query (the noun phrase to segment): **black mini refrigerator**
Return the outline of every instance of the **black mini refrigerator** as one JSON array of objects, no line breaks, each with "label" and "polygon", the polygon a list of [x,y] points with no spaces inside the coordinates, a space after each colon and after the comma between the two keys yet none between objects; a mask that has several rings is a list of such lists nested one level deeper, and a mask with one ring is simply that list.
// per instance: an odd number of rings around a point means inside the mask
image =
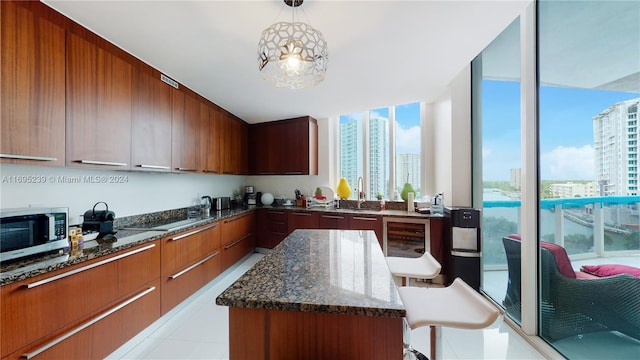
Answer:
[{"label": "black mini refrigerator", "polygon": [[481,268],[481,243],[480,220],[480,210],[471,208],[445,208],[445,215],[448,219],[448,223],[450,224],[451,256],[450,260],[452,281],[458,277],[465,281],[468,285],[479,291],[480,286]]}]

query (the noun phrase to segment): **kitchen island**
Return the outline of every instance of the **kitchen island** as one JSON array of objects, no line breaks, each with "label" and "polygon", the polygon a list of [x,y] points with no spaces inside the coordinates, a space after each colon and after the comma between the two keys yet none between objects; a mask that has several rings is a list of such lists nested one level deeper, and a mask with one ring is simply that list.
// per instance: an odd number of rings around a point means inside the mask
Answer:
[{"label": "kitchen island", "polygon": [[217,305],[229,306],[229,342],[231,359],[298,359],[307,358],[330,359],[402,359],[402,323],[405,311],[374,231],[335,230],[296,230],[221,294],[216,300]]}]

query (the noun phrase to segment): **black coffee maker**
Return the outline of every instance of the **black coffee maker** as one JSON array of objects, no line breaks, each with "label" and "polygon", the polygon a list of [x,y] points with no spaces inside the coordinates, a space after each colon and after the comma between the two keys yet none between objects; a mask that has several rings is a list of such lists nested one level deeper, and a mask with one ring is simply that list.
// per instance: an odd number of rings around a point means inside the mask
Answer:
[{"label": "black coffee maker", "polygon": [[[112,235],[116,233],[113,229],[113,222],[115,218],[115,214],[113,211],[109,211],[108,206],[105,202],[97,202],[91,210],[87,210],[84,214],[84,220],[82,226],[83,233],[90,232],[99,232],[98,239],[108,235]],[[96,210],[97,204],[104,204],[107,210]]]}]

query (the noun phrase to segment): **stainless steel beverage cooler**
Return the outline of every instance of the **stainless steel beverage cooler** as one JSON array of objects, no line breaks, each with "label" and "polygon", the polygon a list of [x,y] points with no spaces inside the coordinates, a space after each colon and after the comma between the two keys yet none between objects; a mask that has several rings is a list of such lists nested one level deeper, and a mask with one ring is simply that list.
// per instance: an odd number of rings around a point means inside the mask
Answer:
[{"label": "stainless steel beverage cooler", "polygon": [[458,276],[477,291],[480,287],[481,256],[480,210],[469,208],[445,208],[445,215],[449,221],[451,234],[451,271],[452,281]]}]

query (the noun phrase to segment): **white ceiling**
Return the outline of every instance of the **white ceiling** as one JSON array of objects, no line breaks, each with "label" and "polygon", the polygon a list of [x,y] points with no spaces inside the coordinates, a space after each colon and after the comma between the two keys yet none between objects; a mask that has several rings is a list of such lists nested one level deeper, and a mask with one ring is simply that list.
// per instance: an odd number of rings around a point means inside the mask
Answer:
[{"label": "white ceiling", "polygon": [[243,1],[70,1],[43,0],[50,6],[246,121],[254,123],[306,115],[323,118],[379,107],[418,101],[433,102],[457,74],[505,28],[513,21],[530,1],[350,1],[306,0],[301,8],[301,17],[324,34],[329,47],[329,60],[326,80],[314,88],[299,90],[276,88],[262,78],[257,68],[257,44],[262,30],[277,20],[289,20],[291,10],[281,0]]}]

